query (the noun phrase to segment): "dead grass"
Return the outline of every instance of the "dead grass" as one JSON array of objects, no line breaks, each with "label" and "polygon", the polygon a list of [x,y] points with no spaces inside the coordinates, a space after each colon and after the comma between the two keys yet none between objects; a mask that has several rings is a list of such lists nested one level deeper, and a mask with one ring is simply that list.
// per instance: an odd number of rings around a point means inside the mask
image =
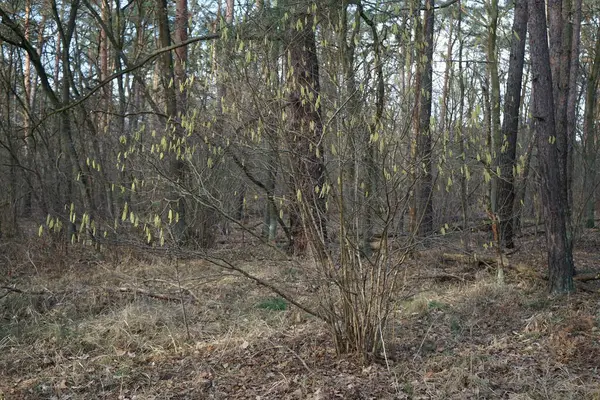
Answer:
[{"label": "dead grass", "polygon": [[[385,352],[379,363],[363,366],[356,359],[336,357],[325,325],[294,309],[277,310],[260,305],[274,296],[255,284],[197,260],[172,261],[130,251],[117,250],[98,255],[83,249],[71,249],[57,261],[50,250],[31,244],[17,244],[10,255],[9,275],[0,285],[18,288],[24,293],[12,292],[0,299],[0,396],[9,399],[200,399],[204,398],[291,399],[502,399],[600,399],[600,324],[600,296],[581,292],[565,298],[552,298],[545,295],[544,282],[523,278],[514,270],[507,271],[507,284],[498,287],[492,270],[470,271],[472,280],[441,282],[418,278],[438,272],[464,274],[463,266],[442,266],[431,256],[408,264],[404,291],[400,293],[385,336]],[[238,262],[262,278],[274,279],[310,302],[312,282],[303,274],[301,260],[289,261],[251,246],[236,250]],[[542,261],[522,251],[512,261],[543,267]],[[579,254],[591,266],[596,253],[583,249]],[[150,297],[148,292],[172,296],[172,300]]]}]

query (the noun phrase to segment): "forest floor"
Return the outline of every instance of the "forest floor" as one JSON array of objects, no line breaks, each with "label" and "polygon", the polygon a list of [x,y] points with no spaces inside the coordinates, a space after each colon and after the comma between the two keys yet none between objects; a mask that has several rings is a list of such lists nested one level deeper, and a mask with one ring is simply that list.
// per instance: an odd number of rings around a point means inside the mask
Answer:
[{"label": "forest floor", "polygon": [[[0,399],[410,399],[600,399],[600,296],[596,280],[585,283],[585,289],[565,297],[551,297],[546,294],[544,235],[532,235],[519,241],[519,250],[509,257],[511,267],[505,269],[505,285],[496,284],[496,267],[442,263],[442,252],[460,252],[450,237],[441,239],[430,252],[404,265],[403,280],[385,335],[385,357],[379,362],[364,366],[357,358],[337,355],[325,324],[293,308],[262,287],[231,272],[224,272],[201,260],[188,259],[178,262],[140,250],[119,248],[98,253],[80,248],[56,249],[39,242],[2,242],[0,252],[6,256],[0,264]],[[247,240],[217,249],[257,276],[304,290],[308,284],[303,279],[302,260],[290,260]],[[575,258],[579,271],[600,272],[600,231],[588,230],[577,243]]]}]

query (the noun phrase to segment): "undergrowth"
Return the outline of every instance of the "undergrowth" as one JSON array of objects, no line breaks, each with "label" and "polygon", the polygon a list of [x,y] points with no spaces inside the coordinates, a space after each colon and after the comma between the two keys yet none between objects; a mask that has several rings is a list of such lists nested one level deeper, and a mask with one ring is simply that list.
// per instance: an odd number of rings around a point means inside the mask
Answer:
[{"label": "undergrowth", "polygon": [[[78,249],[73,264],[49,264],[46,256],[11,265],[11,276],[3,280],[0,297],[0,393],[6,398],[46,399],[51,398],[245,398],[405,398],[459,399],[470,398],[554,398],[589,399],[600,398],[597,364],[600,354],[598,297],[591,294],[577,294],[567,298],[552,298],[545,295],[543,282],[525,282],[508,273],[506,285],[496,285],[493,272],[478,271],[476,280],[441,284],[418,278],[438,269],[438,265],[409,264],[405,285],[416,289],[411,296],[398,296],[383,336],[384,347],[371,366],[350,357],[337,357],[327,327],[256,284],[197,260],[180,261],[176,271],[170,259],[139,257],[133,252],[93,257]],[[292,267],[295,275],[290,285],[311,302],[310,281],[292,263],[243,260],[244,267],[259,276],[288,282]]]}]

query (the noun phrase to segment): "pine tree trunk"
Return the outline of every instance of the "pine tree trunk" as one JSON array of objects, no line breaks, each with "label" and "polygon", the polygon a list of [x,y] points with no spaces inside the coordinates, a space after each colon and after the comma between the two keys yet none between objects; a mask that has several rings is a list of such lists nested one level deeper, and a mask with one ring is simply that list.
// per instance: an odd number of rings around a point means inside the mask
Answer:
[{"label": "pine tree trunk", "polygon": [[556,133],[552,75],[550,65],[550,55],[548,46],[545,4],[544,0],[529,0],[529,13],[530,47],[533,77],[533,108],[532,112],[534,128],[537,134],[540,168],[541,166],[541,192],[545,215],[549,276],[549,288],[551,293],[564,293],[574,291],[573,276],[574,269],[570,241],[567,235],[567,213],[562,194],[564,189],[562,185],[558,151],[556,143]]},{"label": "pine tree trunk", "polygon": [[[307,245],[309,230],[315,239],[325,240],[327,236],[325,208],[325,194],[320,191],[324,188],[325,179],[324,154],[322,137],[323,129],[320,113],[320,100],[319,67],[317,55],[315,32],[312,27],[314,16],[301,11],[292,18],[294,25],[290,30],[287,44],[288,52],[288,104],[290,115],[289,143],[291,147],[293,175],[291,178],[294,191],[292,197],[295,201],[290,214],[290,229],[293,241],[292,249],[295,254],[304,253]],[[302,21],[302,29],[296,29],[296,21]]]},{"label": "pine tree trunk", "polygon": [[514,176],[514,170],[516,163],[517,138],[519,125],[519,116],[521,100],[521,89],[523,74],[526,35],[527,31],[527,0],[516,0],[510,56],[505,98],[502,131],[503,142],[499,150],[498,159],[500,174],[497,178],[497,187],[498,193],[496,209],[500,220],[500,240],[502,245],[510,248],[514,247],[514,218],[513,211],[515,195]]}]

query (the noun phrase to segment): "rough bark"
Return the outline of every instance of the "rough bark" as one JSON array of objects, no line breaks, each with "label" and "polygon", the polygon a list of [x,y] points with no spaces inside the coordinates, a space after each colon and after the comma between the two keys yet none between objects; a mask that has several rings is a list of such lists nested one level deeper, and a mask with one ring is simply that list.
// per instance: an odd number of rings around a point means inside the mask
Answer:
[{"label": "rough bark", "polygon": [[[410,156],[411,160],[410,169],[411,179],[415,184],[410,193],[409,226],[411,231],[417,234],[419,226],[419,212],[418,195],[419,189],[418,185],[420,165],[419,145],[420,125],[420,112],[422,92],[422,83],[423,67],[420,61],[422,50],[415,50],[410,52],[409,77],[408,82],[414,81],[414,104],[411,115],[412,131],[412,135],[410,145]],[[414,11],[414,42],[419,43],[423,43],[423,30],[419,11]],[[420,11],[421,5],[421,0],[415,0],[414,9]],[[416,59],[416,66],[414,76],[411,74],[412,64]]]},{"label": "rough bark", "polygon": [[[554,89],[559,91],[554,96],[558,101],[555,105],[556,124],[557,134],[557,147],[559,155],[561,179],[563,183],[562,193],[563,199],[567,212],[567,223],[569,238],[570,236],[571,215],[569,196],[571,189],[568,178],[569,140],[567,134],[567,108],[568,104],[571,60],[571,50],[573,31],[573,25],[571,20],[572,4],[572,0],[563,0],[562,5],[561,16],[562,20],[561,25],[562,29],[561,34],[560,48],[557,52],[560,57],[558,61],[559,66],[558,77],[553,76],[554,80],[558,79],[558,83]],[[551,31],[554,26],[549,26]]]},{"label": "rough bark", "polygon": [[[312,25],[315,16],[302,12],[294,13],[293,24],[289,32],[287,44],[288,52],[288,102],[290,117],[290,129],[288,142],[291,146],[293,175],[291,179],[295,203],[292,208],[290,218],[290,228],[293,239],[292,247],[294,253],[303,253],[306,249],[309,231],[314,239],[325,240],[327,236],[325,206],[325,194],[321,192],[325,182],[325,169],[323,159],[323,128],[320,113],[320,99],[319,66],[317,54],[315,32]],[[301,21],[302,28],[297,29],[296,21]]]},{"label": "rough bark", "polygon": [[552,77],[548,44],[545,8],[544,0],[529,0],[529,15],[530,47],[533,78],[533,106],[532,115],[534,127],[537,135],[540,167],[541,171],[541,191],[546,223],[546,237],[548,256],[549,282],[549,288],[552,293],[562,293],[574,291],[573,276],[574,269],[570,241],[567,235],[566,206],[563,202],[559,162],[559,156],[556,143],[556,133]]},{"label": "rough bark", "polygon": [[498,157],[498,165],[500,169],[500,174],[497,178],[497,187],[498,193],[496,207],[500,223],[500,240],[502,245],[510,248],[514,247],[514,220],[513,211],[515,195],[514,174],[516,163],[517,138],[519,125],[519,116],[521,100],[521,88],[523,76],[523,72],[528,13],[527,0],[516,0],[514,16],[508,74],[506,87],[504,107],[504,117],[502,127],[502,142]]},{"label": "rough bark", "polygon": [[[500,84],[498,64],[497,36],[498,16],[498,0],[491,0],[487,6],[488,18],[488,31],[486,51],[487,65],[487,71],[489,78],[488,106],[489,136],[488,150],[492,159],[491,168],[491,176],[497,175],[498,165],[498,154],[501,150],[500,125]],[[496,226],[497,185],[498,180],[493,178],[490,182],[489,193],[489,205],[492,217],[492,223]],[[498,232],[496,227],[493,232]]]},{"label": "rough bark", "polygon": [[[568,141],[567,168],[567,183],[569,188],[573,188],[574,168],[574,150],[576,141],[577,129],[577,110],[579,101],[577,80],[580,75],[579,55],[580,57],[580,42],[582,11],[582,0],[574,0],[573,4],[572,25],[572,38],[570,59],[569,90],[567,104],[567,137]],[[573,205],[573,190],[569,190],[568,195],[568,205],[572,215]]]},{"label": "rough bark", "polygon": [[432,64],[434,41],[434,0],[427,0],[425,4],[425,9],[423,31],[423,72],[421,78],[420,95],[419,124],[419,132],[417,138],[417,149],[419,165],[421,169],[418,196],[419,236],[427,236],[433,233],[433,203],[432,198],[433,190],[432,157],[431,117],[432,99],[432,81],[433,73]]}]

